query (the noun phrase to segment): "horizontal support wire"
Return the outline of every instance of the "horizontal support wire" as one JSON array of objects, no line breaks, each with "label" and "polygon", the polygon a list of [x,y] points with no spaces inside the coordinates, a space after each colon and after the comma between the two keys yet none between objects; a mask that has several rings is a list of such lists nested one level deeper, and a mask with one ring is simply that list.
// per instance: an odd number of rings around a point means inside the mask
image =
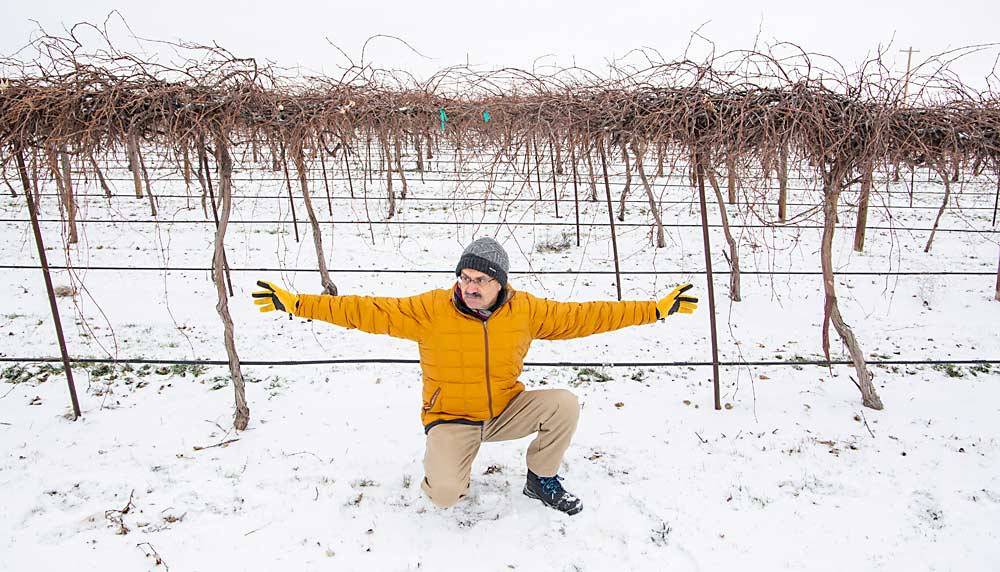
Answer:
[{"label": "horizontal support wire", "polygon": [[[454,183],[464,185],[470,184],[517,185],[537,186],[533,181],[528,185],[525,180],[510,179],[472,178],[444,178],[438,179],[426,178],[421,181],[414,180],[409,184],[444,183]],[[940,191],[900,191],[875,191],[875,195],[900,196],[922,195],[939,196],[944,194]],[[247,178],[233,177],[233,183],[266,183],[285,184],[285,178]],[[965,190],[961,192],[952,192],[961,197],[993,197],[995,192],[979,192]],[[690,184],[684,183],[656,183],[652,186],[661,189],[672,188],[692,190]],[[184,183],[183,178],[163,177],[150,177],[150,183]],[[806,187],[788,187],[788,191],[797,191],[822,192],[820,188]],[[132,184],[133,178],[111,178],[105,177],[105,181]],[[348,178],[328,177],[326,182],[339,182],[348,181]],[[610,187],[625,187],[624,181],[609,181]],[[314,184],[322,182],[323,178],[308,178],[307,182]],[[557,181],[557,185],[569,186],[573,181]],[[369,199],[377,198],[373,192],[369,192]],[[543,185],[551,184],[551,178],[547,181],[543,180]],[[544,202],[552,199],[537,199],[536,202]],[[122,198],[129,198],[127,194],[123,193]],[[365,197],[356,195],[356,200]],[[560,200],[572,200],[567,198]]]},{"label": "horizontal support wire", "polygon": [[[316,222],[320,225],[365,225],[374,224],[398,226],[471,226],[477,227],[490,226],[519,227],[577,227],[575,222],[563,222],[467,221],[415,221],[393,220],[332,220]],[[185,220],[150,220],[76,219],[76,224],[176,224],[215,225],[214,221],[189,219]],[[816,230],[823,229],[824,225],[780,224],[729,224],[729,228],[734,229]],[[229,220],[228,225],[260,225],[295,224],[290,220],[267,219],[269,220]],[[893,226],[867,226],[867,230],[882,230],[898,232],[931,232],[932,228]],[[998,234],[1000,229],[977,229],[937,228],[937,233]],[[676,224],[663,223],[663,228],[688,228],[701,229],[703,225],[694,223]],[[615,223],[617,228],[648,228],[653,222],[647,223]],[[27,219],[16,219],[0,218],[0,224],[18,224],[31,222]],[[577,226],[599,228],[609,226],[600,222],[588,223],[582,222]],[[64,223],[59,219],[39,219],[39,223]],[[835,227],[840,230],[854,230],[855,226],[842,225]],[[708,228],[723,228],[722,224],[709,224]]]},{"label": "horizontal support wire", "polygon": [[[471,197],[421,197],[407,196],[405,202],[444,202],[449,203],[468,202],[480,204],[489,203],[499,203],[506,204],[521,203],[536,204],[542,202],[538,199],[531,198]],[[288,194],[276,195],[265,195],[261,194],[251,195],[241,194],[237,198],[257,200],[271,200],[288,201]],[[940,205],[890,205],[886,208],[905,210],[938,210]],[[201,195],[183,194],[156,194],[157,201],[164,199],[198,199]],[[74,199],[99,199],[103,202],[109,200],[103,193],[74,193]],[[331,195],[331,200],[338,201],[364,201],[367,197],[359,196],[353,197],[349,196]],[[660,205],[694,205],[693,201],[664,200],[656,202]],[[957,210],[966,211],[978,210],[993,211],[993,206],[973,207],[962,206]],[[786,202],[786,206],[811,208],[818,206],[813,203]],[[635,204],[648,205],[648,199],[626,199],[625,204]],[[598,201],[593,201],[581,198],[580,203],[598,206]],[[41,192],[40,197],[59,197],[56,193]],[[115,196],[110,198],[136,199],[126,195]],[[369,196],[367,200],[377,200],[381,198]],[[562,198],[567,202],[571,202],[572,198]],[[543,202],[551,202],[550,198]],[[852,207],[857,205],[846,205]]]},{"label": "horizontal support wire", "polygon": [[[624,361],[592,361],[588,362],[552,361],[524,362],[525,367],[673,367],[690,366],[705,367],[713,365],[711,361],[630,362]],[[420,359],[382,358],[345,358],[339,359],[296,360],[268,361],[241,360],[241,365],[248,366],[333,365],[338,364],[420,364]],[[76,358],[71,360],[71,364],[163,364],[221,366],[228,365],[228,360],[193,360],[130,358],[117,359],[109,358]],[[813,365],[817,366],[854,365],[851,360],[836,360],[832,361],[818,360],[778,360],[776,361],[720,361],[718,365],[729,367],[758,366],[792,366]],[[940,364],[969,365],[1000,364],[1000,358],[993,359],[959,360],[866,360],[867,365],[936,365]],[[52,357],[0,357],[0,362],[29,363],[44,363],[61,362],[62,358]]]},{"label": "horizontal support wire", "polygon": [[[515,162],[507,160],[497,162],[487,157],[481,160],[464,156],[459,161],[456,155],[436,155],[429,160],[425,158],[422,172],[413,157],[405,154],[401,158],[405,166],[403,172],[408,176],[420,177],[421,173],[442,173],[453,175],[477,174],[487,171],[524,178],[529,175],[552,176],[553,171],[547,165],[533,166],[526,171],[521,167],[523,157]],[[923,168],[918,171],[900,171],[898,177],[891,176],[884,171],[874,171],[873,183],[883,185],[889,183],[901,184],[918,183],[941,183],[941,177],[932,169]],[[183,181],[182,171],[173,166],[177,164],[172,158],[150,156],[155,166],[149,170],[157,170]],[[105,177],[109,173],[123,177],[131,176],[127,163],[116,161],[104,162]],[[818,175],[794,166],[788,170],[787,181],[815,181]],[[677,162],[674,167],[657,178],[682,180],[691,165],[686,162]],[[369,163],[364,161],[348,160],[352,172],[367,173]],[[968,171],[962,174],[972,175],[972,182],[994,182],[987,170],[978,174]],[[609,162],[609,169],[615,169],[610,175],[624,177],[625,169],[624,162]],[[306,166],[303,171],[316,179],[322,179],[322,167]],[[737,169],[739,173],[755,179],[764,179],[763,171],[755,170],[748,171]],[[76,179],[92,175],[92,171],[73,167],[72,173]],[[275,157],[263,156],[255,165],[266,165],[273,161]],[[262,167],[257,171],[276,173],[273,169]],[[327,172],[343,170],[337,165],[327,169]],[[384,173],[384,169],[372,168],[373,173]],[[581,173],[577,177],[583,181],[590,178]],[[557,173],[557,177],[568,179],[570,175]],[[381,153],[374,153],[372,159],[382,158]],[[235,168],[234,175],[247,170]],[[379,162],[372,161],[371,166]],[[633,166],[631,172],[637,172]],[[282,179],[276,175],[272,178]]]},{"label": "horizontal support wire", "polygon": [[[507,197],[497,191],[489,191],[490,196],[474,197],[443,196],[432,197],[408,196],[406,200],[422,201],[522,202],[533,203],[552,201],[549,199]],[[872,194],[876,196],[898,197],[907,198],[911,196],[927,195],[933,198],[943,196],[945,192],[936,190],[920,191],[899,190],[895,191],[878,190],[873,188]],[[362,201],[381,198],[375,191],[370,191],[367,197],[360,191],[353,195],[330,195],[334,199]],[[82,192],[73,196],[78,197],[138,199],[127,192],[116,194],[109,197],[104,192]],[[974,192],[969,190],[959,191],[953,190],[952,195],[962,198],[967,197],[995,197],[995,191]],[[264,198],[287,199],[285,194],[268,195],[237,193],[233,196],[241,198]],[[192,198],[201,196],[199,191],[189,194],[156,193],[157,198]],[[468,180],[446,180],[442,182],[451,182],[463,185],[471,183],[495,183],[499,181],[483,179],[470,179]],[[811,187],[787,187],[789,191],[822,194],[822,189]],[[688,184],[671,185],[657,184],[653,187],[692,189]],[[647,199],[627,199],[625,203],[638,203],[649,204]],[[278,180],[249,180],[243,182],[265,182],[284,183],[284,179]],[[38,195],[57,197],[58,193],[41,190]],[[674,201],[662,200],[662,204],[677,203],[693,203],[693,201]],[[858,194],[858,190],[844,188],[845,195]],[[159,180],[151,179],[151,182],[181,182],[170,180]],[[572,201],[570,196],[562,195],[559,200]],[[600,202],[581,197],[580,202]],[[624,183],[611,182],[611,186],[619,186],[624,187]],[[322,182],[321,178],[306,181],[313,183]],[[570,183],[559,183],[566,188]],[[420,184],[418,180],[410,184]],[[126,183],[133,184],[130,178]],[[550,179],[546,186],[552,185]],[[378,191],[385,190],[379,187]]]},{"label": "horizontal support wire", "polygon": [[[550,183],[554,173],[550,170],[533,168],[526,172],[514,169],[506,169],[497,173],[504,179],[483,175],[485,171],[495,172],[497,166],[510,167],[511,162],[477,161],[464,158],[460,162],[451,156],[443,159],[435,158],[424,161],[437,166],[420,171],[415,169],[415,163],[410,163],[411,168],[403,170],[408,180],[422,184],[448,182],[464,184],[472,183],[513,184],[534,184],[536,177],[544,177]],[[367,174],[367,163],[351,161],[351,171],[357,173],[355,177],[331,174],[322,177],[323,169],[309,166],[303,170],[310,183],[359,180]],[[912,184],[935,184],[941,182],[941,178],[929,170],[924,170],[920,178],[900,177],[890,181],[889,177],[874,178],[873,183],[877,188],[891,184],[908,187]],[[110,182],[133,183],[133,177],[126,164],[105,165],[104,180]],[[685,176],[674,174],[665,176],[654,185],[661,188],[671,187],[693,189]],[[267,176],[239,176],[240,170],[235,170],[233,182],[260,182],[285,183],[285,178],[279,175]],[[164,168],[166,174],[149,176],[150,182],[164,182],[187,183],[181,172],[177,170]],[[942,191],[919,191],[908,189],[879,191],[880,194],[918,195],[922,194],[941,195]],[[611,186],[625,186],[624,164],[619,163],[609,182]],[[798,172],[786,176],[786,181],[815,183],[819,178]],[[973,180],[966,180],[963,184],[993,185],[996,180],[987,176],[974,176]],[[84,179],[92,177],[92,173],[86,170],[73,169],[74,178]],[[572,178],[564,174],[556,174],[556,182],[565,186],[572,183]],[[974,193],[962,192],[962,196],[994,196],[993,192]],[[814,187],[788,186],[789,190],[819,191]],[[474,167],[478,165],[483,168],[457,171],[455,166]],[[765,178],[761,173],[751,174],[749,178],[761,180]],[[581,176],[576,180],[587,183],[589,177]],[[683,166],[673,169],[679,173],[687,169]],[[375,169],[375,173],[382,177],[385,171]]]},{"label": "horizontal support wire", "polygon": [[[996,276],[996,271],[835,271],[834,275],[841,276]],[[93,266],[75,267],[55,265],[48,265],[53,270],[98,271],[141,271],[200,272],[211,271],[211,267],[164,267],[148,266],[144,267],[126,266]],[[360,274],[455,274],[455,270],[391,269],[341,269],[330,268],[329,273]],[[614,270],[525,271],[512,270],[507,273],[511,276],[555,275],[616,275]],[[228,268],[233,272],[294,272],[307,273],[318,272],[318,268],[262,267]],[[678,270],[624,271],[618,273],[624,275],[677,275],[704,274],[705,270]],[[822,274],[822,271],[750,271],[740,270],[741,275],[809,276]],[[0,265],[0,270],[36,270],[42,267],[37,265],[12,264],[14,265]],[[731,271],[715,270],[714,274],[731,274]]]}]

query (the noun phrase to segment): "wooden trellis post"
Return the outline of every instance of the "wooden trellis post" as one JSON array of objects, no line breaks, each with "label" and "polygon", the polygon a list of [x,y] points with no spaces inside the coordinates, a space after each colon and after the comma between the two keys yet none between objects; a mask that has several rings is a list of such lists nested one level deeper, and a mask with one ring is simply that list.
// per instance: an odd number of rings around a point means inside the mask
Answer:
[{"label": "wooden trellis post", "polygon": [[854,250],[858,252],[863,252],[864,246],[868,215],[869,202],[873,179],[872,166],[866,165],[863,169],[860,195],[858,208],[855,234],[854,241]]},{"label": "wooden trellis post", "polygon": [[[737,204],[737,184],[736,161],[733,151],[726,151],[725,160],[727,172],[727,182],[728,204]],[[711,168],[711,165],[706,165],[705,167]]]},{"label": "wooden trellis post", "polygon": [[129,168],[132,174],[135,194],[137,199],[143,197],[141,173],[139,164],[138,151],[138,145],[137,136],[135,130],[130,130],[127,135],[126,145],[126,149],[129,162]]},{"label": "wooden trellis post", "polygon": [[921,50],[915,50],[912,46],[905,50],[900,50],[900,51],[908,54],[907,62],[907,66],[905,74],[904,84],[903,103],[905,104],[908,97],[908,87],[910,78],[912,61],[912,55],[919,52]]},{"label": "wooden trellis post", "polygon": [[78,241],[78,235],[76,222],[77,208],[77,203],[74,191],[70,158],[65,146],[61,146],[58,152],[59,160],[59,167],[62,173],[64,189],[64,199],[67,215],[67,222],[69,229],[67,241],[71,244],[76,244]]}]

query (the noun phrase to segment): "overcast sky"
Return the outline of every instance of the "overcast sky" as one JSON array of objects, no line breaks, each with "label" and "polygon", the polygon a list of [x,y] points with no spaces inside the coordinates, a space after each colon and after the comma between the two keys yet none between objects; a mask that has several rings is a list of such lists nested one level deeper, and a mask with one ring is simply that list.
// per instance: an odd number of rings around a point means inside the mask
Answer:
[{"label": "overcast sky", "polygon": [[[637,48],[654,48],[668,61],[682,57],[695,31],[715,44],[716,52],[751,48],[757,38],[762,45],[793,41],[808,51],[833,55],[850,70],[881,47],[889,46],[893,66],[901,75],[906,65],[905,47],[915,47],[914,61],[957,47],[1000,41],[1000,2],[981,0],[882,2],[871,0],[808,1],[796,0],[689,2],[618,0],[582,0],[572,1],[518,0],[494,5],[456,0],[430,2],[357,0],[350,2],[326,2],[301,0],[230,2],[175,0],[167,2],[112,2],[96,0],[8,0],[0,11],[4,23],[0,52],[9,56],[37,34],[38,23],[51,33],[62,33],[64,27],[83,21],[101,24],[112,10],[120,11],[137,37],[219,44],[238,55],[333,75],[345,60],[328,40],[359,60],[364,40],[377,34],[400,36],[427,58],[419,57],[397,41],[381,38],[370,41],[365,59],[382,68],[402,68],[420,77],[449,66],[468,62],[486,68],[579,65],[600,72],[609,61]],[[998,53],[997,48],[962,62],[957,69],[966,83],[979,84],[992,68]],[[153,49],[148,43],[142,48],[122,32],[123,26],[115,20],[117,47],[135,53]],[[689,54],[703,58],[710,44],[696,38]]]}]

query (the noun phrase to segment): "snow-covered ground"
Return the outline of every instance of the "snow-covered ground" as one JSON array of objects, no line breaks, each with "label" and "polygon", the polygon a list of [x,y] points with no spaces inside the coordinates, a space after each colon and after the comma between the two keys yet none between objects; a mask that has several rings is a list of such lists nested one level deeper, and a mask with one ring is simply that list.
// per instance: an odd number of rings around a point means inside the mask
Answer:
[{"label": "snow-covered ground", "polygon": [[[526,441],[484,445],[473,468],[472,495],[453,509],[437,510],[419,492],[424,435],[419,424],[419,368],[409,364],[246,367],[252,424],[244,433],[231,431],[232,393],[224,367],[92,365],[75,369],[84,417],[70,421],[65,380],[56,364],[0,363],[0,570],[323,570],[754,570],[995,570],[1000,562],[1000,365],[889,365],[873,368],[885,411],[864,410],[852,381],[853,368],[809,365],[722,367],[722,411],[713,411],[710,367],[528,367],[522,380],[530,387],[569,387],[579,395],[584,413],[562,471],[567,488],[584,499],[584,512],[569,518],[521,495]],[[72,356],[160,359],[225,359],[210,277],[212,225],[184,222],[205,220],[197,199],[161,198],[159,226],[129,222],[148,218],[148,203],[130,197],[130,175],[109,170],[119,194],[109,201],[94,196],[82,203],[80,218],[117,221],[81,225],[81,246],[70,251],[77,279],[57,270],[55,284],[78,288],[59,302]],[[998,235],[939,231],[931,253],[923,253],[927,232],[872,230],[864,254],[851,252],[852,231],[838,231],[835,266],[839,272],[978,272],[984,275],[839,276],[840,305],[866,353],[879,360],[968,360],[1000,358],[1000,302],[993,301]],[[383,191],[373,186],[368,200],[333,199],[334,220],[375,221],[325,226],[324,240],[341,293],[405,295],[451,285],[454,260],[474,236],[494,233],[493,223],[555,221],[551,203],[404,200],[393,225],[384,225]],[[252,195],[282,196],[284,183],[243,173],[227,242],[235,295],[230,301],[240,355],[245,360],[416,358],[414,344],[256,312],[248,295],[260,277],[306,292],[319,291],[317,278],[315,256],[301,201],[297,206],[302,241],[295,243],[286,202]],[[691,189],[670,186],[664,194],[664,221],[694,225],[669,230],[666,249],[651,248],[644,203],[638,193],[618,234],[622,270],[660,271],[623,279],[624,298],[648,300],[690,280],[703,299],[697,314],[590,338],[533,345],[529,362],[647,362],[711,360],[699,213]],[[726,274],[716,277],[721,360],[810,362],[821,357],[822,278],[781,272],[819,272],[819,229],[747,228],[739,232],[743,276],[743,302],[729,303]],[[614,299],[615,289],[613,271],[605,203],[582,203],[582,244],[576,247],[574,228],[503,225],[497,235],[511,253],[514,287],[559,300]],[[0,357],[58,356],[40,270],[9,267],[37,264],[31,234],[22,197],[0,201],[0,258],[7,278],[0,289]],[[968,183],[943,228],[991,230],[992,185]],[[916,194],[916,209],[893,209],[893,227],[929,228],[941,195]],[[423,184],[410,172],[410,192],[417,200],[455,195],[454,175],[446,165]],[[66,265],[58,223],[43,223],[51,264]],[[563,186],[559,223],[573,222],[572,186]],[[727,270],[721,231],[714,229],[714,269]],[[311,187],[321,220],[330,219],[321,181]],[[184,193],[184,183],[159,181],[159,194]],[[41,205],[43,220],[60,217],[51,195]],[[891,204],[908,207],[905,186],[898,184]],[[871,226],[889,227],[882,207],[872,211]],[[460,196],[482,196],[483,186],[465,183]],[[151,267],[144,271],[82,270],[104,266]],[[733,223],[760,224],[730,206]],[[792,201],[815,203],[815,193],[803,190]],[[497,184],[513,199],[521,184]],[[853,225],[853,210],[845,207],[840,223]],[[847,356],[833,332],[835,359]],[[935,193],[941,186],[923,182],[917,191]],[[335,183],[334,195],[347,196],[346,182]],[[414,273],[376,273],[377,269],[418,270]],[[415,225],[422,221],[470,224]],[[163,265],[194,270],[164,272]]]}]

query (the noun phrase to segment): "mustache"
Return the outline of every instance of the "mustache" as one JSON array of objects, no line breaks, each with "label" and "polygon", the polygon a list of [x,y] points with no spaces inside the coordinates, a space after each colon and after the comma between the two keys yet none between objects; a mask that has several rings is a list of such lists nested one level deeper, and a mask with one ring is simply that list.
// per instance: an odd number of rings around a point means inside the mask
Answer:
[{"label": "mustache", "polygon": [[469,292],[468,293],[464,293],[465,297],[472,298],[481,298],[482,296],[480,293],[476,292],[477,293]]}]

